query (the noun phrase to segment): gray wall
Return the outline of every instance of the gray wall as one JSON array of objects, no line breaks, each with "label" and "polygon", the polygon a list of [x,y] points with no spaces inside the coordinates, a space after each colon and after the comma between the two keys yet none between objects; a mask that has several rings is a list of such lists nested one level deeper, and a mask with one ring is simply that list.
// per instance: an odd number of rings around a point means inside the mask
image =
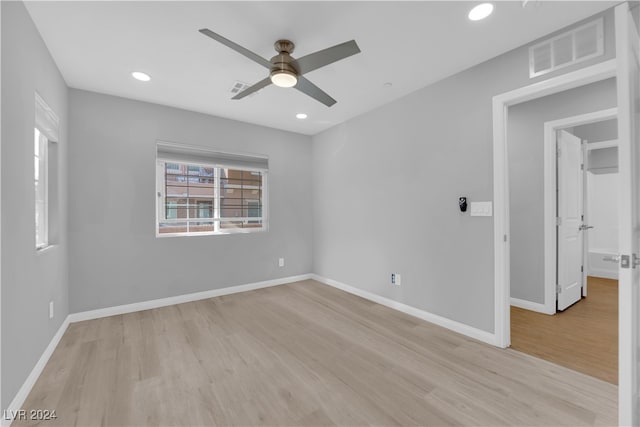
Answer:
[{"label": "gray wall", "polygon": [[[311,272],[311,146],[309,137],[167,107],[72,89],[70,93],[70,140],[69,179],[70,204],[69,219],[71,270],[70,304],[71,313],[307,273]],[[155,145],[157,140],[212,147],[223,151],[265,154],[269,156],[269,231],[262,233],[193,237],[155,237]],[[278,268],[278,257],[285,257],[285,267]]]},{"label": "gray wall", "polygon": [[544,123],[550,121],[614,107],[616,106],[616,84],[614,78],[531,101],[509,108],[508,137],[511,249],[511,297],[538,303],[544,304]]},{"label": "gray wall", "polygon": [[[321,133],[313,138],[313,231],[314,272],[318,274],[489,332],[494,330],[493,218],[471,217],[458,211],[458,196],[467,196],[470,201],[492,201],[492,96],[614,57],[613,20],[611,10],[604,14],[605,38],[605,55],[600,58],[534,79],[528,79],[528,46],[514,50]],[[402,274],[402,285],[396,288],[388,283],[391,271]]]},{"label": "gray wall", "polygon": [[[68,111],[67,88],[22,2],[1,2],[2,14],[2,167],[2,248],[1,252],[2,276],[2,407],[6,409],[68,313],[68,273],[66,172],[67,168],[67,115]],[[51,202],[57,201],[57,212],[52,212],[52,217],[57,219],[56,246],[38,254],[35,249],[35,226],[33,172],[33,148],[36,90],[60,118],[60,141],[57,145],[58,192],[49,195]],[[55,316],[51,321],[48,317],[48,304],[51,299],[55,305]]]}]

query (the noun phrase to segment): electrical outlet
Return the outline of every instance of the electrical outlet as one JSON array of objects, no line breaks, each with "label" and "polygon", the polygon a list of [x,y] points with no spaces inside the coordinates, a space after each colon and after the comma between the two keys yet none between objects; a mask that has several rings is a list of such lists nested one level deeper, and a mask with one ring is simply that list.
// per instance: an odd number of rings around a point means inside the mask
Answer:
[{"label": "electrical outlet", "polygon": [[51,301],[49,303],[49,319],[53,319],[54,315],[54,303],[55,302]]},{"label": "electrical outlet", "polygon": [[402,285],[401,284],[401,275],[397,273],[391,273],[391,285],[398,286]]},{"label": "electrical outlet", "polygon": [[284,258],[279,258],[278,265],[280,267],[284,267],[285,262]]}]

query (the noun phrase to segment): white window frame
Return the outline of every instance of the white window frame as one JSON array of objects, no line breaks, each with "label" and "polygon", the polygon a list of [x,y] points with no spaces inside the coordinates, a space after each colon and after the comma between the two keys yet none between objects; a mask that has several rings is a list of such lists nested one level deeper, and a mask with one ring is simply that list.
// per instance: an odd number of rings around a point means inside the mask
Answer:
[{"label": "white window frame", "polygon": [[[40,252],[55,245],[51,241],[50,231],[51,213],[49,208],[50,204],[50,184],[51,159],[49,155],[51,145],[59,142],[60,137],[59,132],[59,119],[55,112],[51,109],[40,95],[36,91],[35,96],[34,139],[34,161],[35,159],[35,145],[36,129],[40,134],[42,143],[40,148],[42,151],[41,156],[44,156],[44,163],[43,168],[40,172],[39,181],[44,181],[43,212],[41,216],[43,223],[43,238],[38,240],[34,231],[35,250]],[[34,172],[34,215],[36,214],[37,208],[37,204],[35,192],[35,169]],[[34,226],[38,227],[37,219],[34,217]],[[54,164],[54,173],[57,170]]]},{"label": "white window frame", "polygon": [[[156,220],[155,225],[156,237],[174,237],[243,234],[264,232],[268,231],[268,169],[255,168],[243,166],[231,166],[214,163],[198,162],[175,160],[176,161],[156,159]],[[206,222],[199,218],[186,218],[167,219],[165,203],[165,163],[177,163],[210,168],[214,168],[214,198],[213,217],[210,219],[214,226],[214,231],[205,231],[170,233],[160,233],[160,223],[173,221],[177,223],[192,222]],[[220,223],[226,220],[242,221],[244,225],[261,217],[244,217],[224,218],[220,217],[220,169],[230,169],[261,173],[262,179],[262,227],[238,228],[224,229],[220,227]]]},{"label": "white window frame", "polygon": [[[49,141],[47,137],[38,127],[34,127],[34,171],[35,209],[35,238],[36,250],[41,250],[49,247],[49,206],[48,202],[49,194],[49,178],[48,180],[49,166],[48,147]],[[41,188],[41,193],[38,193],[37,188]],[[39,240],[39,230],[41,235]]]}]

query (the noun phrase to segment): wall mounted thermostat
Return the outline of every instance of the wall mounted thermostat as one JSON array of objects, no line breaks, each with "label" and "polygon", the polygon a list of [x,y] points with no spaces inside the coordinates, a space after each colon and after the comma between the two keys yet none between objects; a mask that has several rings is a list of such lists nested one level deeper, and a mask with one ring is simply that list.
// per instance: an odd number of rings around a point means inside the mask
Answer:
[{"label": "wall mounted thermostat", "polygon": [[462,212],[466,212],[467,210],[467,198],[465,197],[459,197],[459,203],[460,211]]}]

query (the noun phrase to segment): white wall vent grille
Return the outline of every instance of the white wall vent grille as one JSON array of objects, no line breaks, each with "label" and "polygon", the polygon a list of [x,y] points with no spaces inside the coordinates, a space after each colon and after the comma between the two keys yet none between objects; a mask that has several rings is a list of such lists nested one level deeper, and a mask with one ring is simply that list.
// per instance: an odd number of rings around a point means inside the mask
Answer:
[{"label": "white wall vent grille", "polygon": [[603,26],[603,17],[596,20],[554,37],[532,46],[529,49],[529,65],[530,79],[567,66],[600,56],[604,53]]},{"label": "white wall vent grille", "polygon": [[246,83],[239,81],[235,81],[230,91],[234,95],[243,91],[250,86]]}]

